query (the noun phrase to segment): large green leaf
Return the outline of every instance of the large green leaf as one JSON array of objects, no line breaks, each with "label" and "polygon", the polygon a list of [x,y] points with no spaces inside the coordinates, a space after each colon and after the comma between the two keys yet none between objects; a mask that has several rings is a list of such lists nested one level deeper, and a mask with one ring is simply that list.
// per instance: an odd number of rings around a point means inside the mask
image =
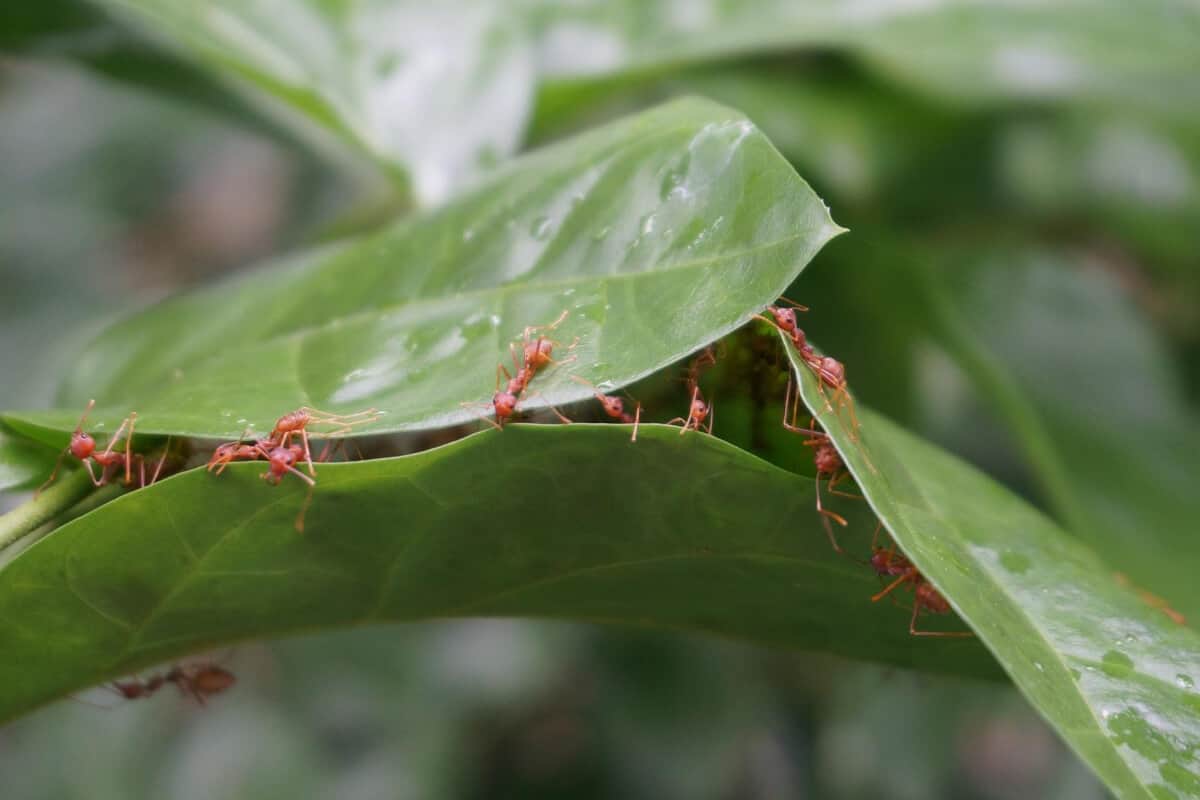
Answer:
[{"label": "large green leaf", "polygon": [[[1164,597],[1193,620],[1200,618],[1200,596],[1192,567],[1200,553],[1195,531],[1200,512],[1200,498],[1190,489],[1200,471],[1200,423],[1187,405],[1179,378],[1162,342],[1113,281],[1076,256],[1038,248],[1001,248],[981,251],[975,242],[972,248],[951,249],[939,259],[954,263],[941,282],[955,299],[936,297],[937,285],[928,286],[929,305],[939,309],[938,339],[977,383],[977,388],[1019,438],[1036,476],[1037,487],[1071,531],[1092,545],[1110,565],[1127,573],[1136,584]],[[1120,363],[1120,380],[1112,380],[1110,368]]]},{"label": "large green leaf", "polygon": [[1193,686],[1200,677],[1200,639],[1192,629],[1178,625],[1119,584],[1111,571],[1094,554],[1013,495],[972,468],[875,415],[860,409],[861,428],[857,440],[852,438],[847,410],[839,408],[831,393],[821,394],[809,369],[797,363],[793,349],[788,348],[802,381],[804,399],[838,446],[867,499],[907,555],[945,595],[1038,710],[1121,798],[1200,797],[1200,698]]},{"label": "large green leaf", "polygon": [[1159,0],[1148,7],[1104,0],[1061,0],[1049,3],[799,3],[775,0],[729,3],[716,0],[559,3],[535,0],[503,5],[474,0],[432,4],[411,0],[361,0],[341,3],[219,0],[99,0],[100,5],[218,76],[249,91],[250,97],[310,138],[356,156],[395,176],[410,175],[420,200],[439,202],[472,175],[518,148],[536,85],[577,83],[579,79],[643,74],[683,63],[710,61],[734,55],[809,48],[838,49],[875,66],[885,75],[958,101],[975,104],[1014,99],[1077,99],[1128,106],[1194,121],[1200,104],[1193,75],[1200,63],[1195,45],[1200,18],[1194,6],[1180,0]]},{"label": "large green leaf", "polygon": [[62,694],[181,654],[241,639],[363,623],[465,616],[542,616],[706,631],[782,646],[820,649],[945,672],[991,676],[995,666],[975,640],[925,641],[908,636],[904,610],[867,600],[878,587],[872,572],[832,552],[813,507],[812,483],[706,435],[679,436],[677,427],[645,426],[634,444],[626,426],[515,426],[412,456],[323,466],[303,535],[292,524],[306,492],[298,481],[272,488],[256,478],[260,465],[236,465],[219,477],[197,469],[117,499],[64,526],[17,557],[0,577],[0,719],[12,716]]},{"label": "large green leaf", "polygon": [[[825,242],[839,232],[823,204],[753,125],[731,110],[695,99],[670,103],[521,159],[488,184],[437,212],[408,219],[374,236],[295,257],[213,288],[173,299],[113,327],[86,350],[63,386],[61,410],[8,416],[10,425],[70,431],[88,398],[99,400],[90,424],[104,432],[134,409],[143,433],[236,437],[249,423],[268,428],[281,413],[304,404],[341,411],[375,406],[386,413],[370,432],[431,428],[472,420],[483,411],[461,409],[460,402],[489,400],[498,362],[509,360],[508,345],[528,325],[547,323],[570,311],[554,337],[566,344],[579,337],[570,371],[617,386],[650,374],[744,323],[754,311],[777,297]],[[590,393],[560,368],[537,377],[529,405],[586,398]]]}]

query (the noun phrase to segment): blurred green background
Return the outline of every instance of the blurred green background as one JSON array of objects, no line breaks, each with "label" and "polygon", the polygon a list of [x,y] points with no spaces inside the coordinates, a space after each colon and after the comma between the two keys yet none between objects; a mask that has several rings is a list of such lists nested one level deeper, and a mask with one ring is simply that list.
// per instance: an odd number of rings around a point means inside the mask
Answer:
[{"label": "blurred green background", "polygon": [[[792,293],[814,305],[805,329],[844,362],[862,400],[975,463],[1120,560],[1156,571],[1171,538],[1137,533],[1195,530],[1200,374],[1200,127],[1175,110],[1105,95],[1075,104],[1030,95],[971,100],[821,50],[658,69],[628,79],[550,82],[536,95],[525,141],[530,147],[672,95],[698,92],[742,110],[758,123],[852,232],[825,248]],[[239,677],[238,687],[201,710],[170,694],[126,704],[97,691],[0,728],[0,798],[256,797],[1053,798],[1102,798],[1106,792],[1012,689],[678,635],[518,621],[472,621],[363,630],[248,646],[220,655]],[[9,57],[0,65],[0,408],[44,406],[74,349],[113,317],[282,249],[314,242],[372,219],[360,186],[262,123],[132,89],[55,59]],[[1192,578],[1186,558],[1150,589],[1166,595]]]}]

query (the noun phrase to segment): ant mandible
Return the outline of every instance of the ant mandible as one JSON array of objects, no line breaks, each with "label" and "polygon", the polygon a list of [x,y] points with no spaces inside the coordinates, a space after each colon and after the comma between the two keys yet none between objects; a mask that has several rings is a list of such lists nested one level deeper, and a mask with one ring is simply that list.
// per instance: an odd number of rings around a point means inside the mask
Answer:
[{"label": "ant mandible", "polygon": [[[96,451],[97,445],[94,438],[82,430],[86,419],[95,404],[95,399],[90,399],[71,437],[69,445],[60,454],[51,475],[38,489],[37,493],[41,492],[55,480],[63,459],[68,454],[81,461],[87,470],[93,484],[97,487],[103,486],[110,479],[109,468],[125,461],[125,483],[129,486],[132,482],[131,466],[133,430],[136,419],[136,411],[132,413],[122,421],[115,433],[111,436],[105,449],[101,451]],[[124,452],[114,452],[114,447],[125,432]],[[92,466],[93,461],[101,467],[98,477]]]}]

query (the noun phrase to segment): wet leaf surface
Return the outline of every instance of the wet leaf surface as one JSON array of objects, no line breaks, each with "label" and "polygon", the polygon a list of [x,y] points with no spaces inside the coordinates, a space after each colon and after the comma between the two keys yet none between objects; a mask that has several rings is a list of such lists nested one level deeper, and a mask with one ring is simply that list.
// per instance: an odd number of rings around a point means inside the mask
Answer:
[{"label": "wet leaf surface", "polygon": [[633,444],[627,426],[517,426],[483,433],[414,456],[322,466],[303,535],[292,527],[306,492],[298,480],[272,488],[256,478],[262,465],[238,464],[219,477],[196,469],[119,498],[55,531],[0,570],[0,682],[0,718],[6,718],[80,688],[191,652],[245,639],[368,623],[473,616],[548,617],[707,632],[782,647],[814,649],[948,673],[995,678],[996,666],[977,640],[919,640],[908,635],[906,609],[868,601],[879,586],[872,571],[832,552],[814,509],[811,479],[785,472],[710,436],[645,425]]},{"label": "wet leaf surface", "polygon": [[1200,639],[1190,627],[1180,626],[1121,584],[1096,555],[1008,491],[964,463],[861,408],[859,440],[852,440],[848,412],[832,401],[828,409],[809,369],[799,365],[806,403],[833,438],[869,502],[906,553],[968,623],[1030,701],[1119,797],[1200,797],[1196,779],[1200,741],[1200,696],[1193,687],[1200,676]]},{"label": "wet leaf surface", "polygon": [[[530,386],[529,408],[591,396],[569,373],[617,386],[654,372],[734,329],[782,292],[826,241],[839,232],[824,205],[765,138],[737,112],[692,98],[661,106],[518,160],[490,183],[436,212],[411,218],[367,238],[295,256],[209,289],[174,298],[118,324],[99,337],[67,374],[59,410],[8,415],[9,425],[54,444],[64,443],[89,397],[98,401],[89,423],[95,432],[112,431],[127,413],[137,410],[139,432],[234,438],[251,425],[265,432],[280,414],[303,405],[347,413],[373,406],[385,414],[367,433],[437,428],[482,416],[494,388],[497,363],[510,364],[509,342],[520,341],[524,326],[552,323],[565,310],[569,316],[553,334],[561,357],[575,340],[572,363],[540,374]],[[479,409],[462,409],[463,401],[480,403]]]}]

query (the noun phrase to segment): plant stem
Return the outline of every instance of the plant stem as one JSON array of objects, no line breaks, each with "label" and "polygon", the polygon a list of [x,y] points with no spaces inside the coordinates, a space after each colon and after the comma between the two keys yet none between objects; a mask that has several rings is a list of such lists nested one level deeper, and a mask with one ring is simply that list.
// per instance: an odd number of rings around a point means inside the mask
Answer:
[{"label": "plant stem", "polygon": [[0,549],[5,548],[54,518],[72,506],[94,489],[91,479],[85,470],[74,470],[63,477],[48,489],[34,496],[31,500],[0,516]]}]

